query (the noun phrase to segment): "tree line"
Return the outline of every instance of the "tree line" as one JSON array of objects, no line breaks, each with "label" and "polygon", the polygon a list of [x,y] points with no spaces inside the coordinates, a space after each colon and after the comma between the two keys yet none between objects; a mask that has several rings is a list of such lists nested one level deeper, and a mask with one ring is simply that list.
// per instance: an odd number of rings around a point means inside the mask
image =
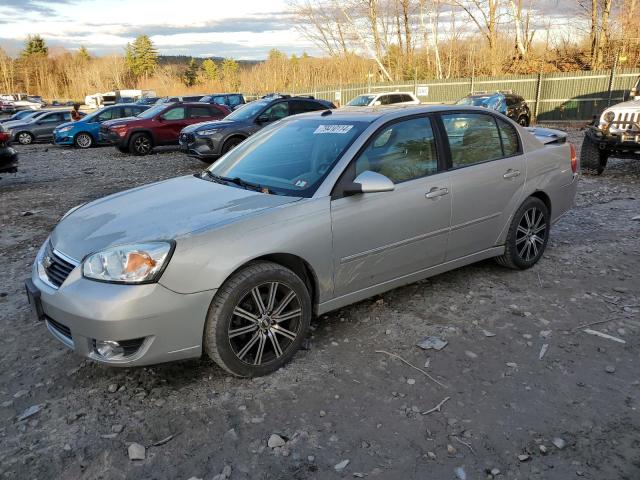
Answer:
[{"label": "tree line", "polygon": [[570,15],[565,11],[563,16],[571,21],[569,27],[556,24],[558,17],[539,9],[541,4],[552,4],[554,0],[289,0],[290,15],[300,33],[315,44],[323,53],[323,57],[288,55],[273,49],[265,61],[250,66],[230,60],[191,58],[187,64],[161,62],[157,49],[149,37],[143,34],[126,46],[122,55],[93,56],[82,45],[75,52],[49,49],[41,35],[30,36],[18,57],[10,57],[0,47],[0,93],[23,92],[41,95],[47,99],[82,100],[86,94],[123,88],[153,89],[160,95],[237,91],[253,94],[354,83],[548,72],[637,66],[640,61],[640,0],[562,0],[562,5],[573,9]]}]

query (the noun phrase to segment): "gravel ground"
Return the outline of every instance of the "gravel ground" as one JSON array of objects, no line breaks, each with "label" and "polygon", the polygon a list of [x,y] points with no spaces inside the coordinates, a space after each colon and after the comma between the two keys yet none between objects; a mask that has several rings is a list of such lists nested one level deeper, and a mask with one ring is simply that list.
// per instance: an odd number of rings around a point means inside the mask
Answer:
[{"label": "gravel ground", "polygon": [[[640,476],[640,376],[638,368],[640,329],[640,222],[631,220],[640,213],[640,162],[612,160],[603,177],[582,177],[576,207],[554,227],[546,254],[535,268],[522,272],[509,271],[487,261],[404,287],[322,317],[314,322],[309,342],[287,367],[270,376],[251,380],[232,379],[207,359],[133,370],[106,368],[72,355],[31,318],[22,288],[37,249],[61,215],[74,205],[120,190],[177,175],[196,172],[204,166],[170,149],[142,159],[124,155],[110,148],[77,151],[43,144],[20,148],[20,173],[0,179],[0,348],[0,478],[130,479],[323,479],[365,477],[385,479],[558,479],[637,480]],[[445,349],[423,351],[414,345],[426,335],[437,335],[449,342]],[[596,322],[591,328],[624,339],[624,344],[584,333],[579,326]],[[437,385],[420,371],[380,351],[394,353],[433,376],[445,386]],[[129,460],[139,444],[144,447],[144,460]],[[571,131],[573,140],[580,145],[582,132]],[[422,414],[440,404],[440,410]]]}]

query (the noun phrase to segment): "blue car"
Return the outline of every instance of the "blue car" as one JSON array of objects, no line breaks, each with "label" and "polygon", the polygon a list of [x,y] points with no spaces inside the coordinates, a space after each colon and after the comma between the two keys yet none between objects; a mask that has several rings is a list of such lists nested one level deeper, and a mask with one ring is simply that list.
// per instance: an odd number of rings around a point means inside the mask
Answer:
[{"label": "blue car", "polygon": [[104,121],[136,116],[149,108],[149,105],[131,104],[117,104],[119,105],[109,106],[96,111],[89,114],[80,120],[59,125],[53,132],[54,143],[58,145],[72,145],[78,148],[86,149],[99,144],[99,134],[100,124]]}]

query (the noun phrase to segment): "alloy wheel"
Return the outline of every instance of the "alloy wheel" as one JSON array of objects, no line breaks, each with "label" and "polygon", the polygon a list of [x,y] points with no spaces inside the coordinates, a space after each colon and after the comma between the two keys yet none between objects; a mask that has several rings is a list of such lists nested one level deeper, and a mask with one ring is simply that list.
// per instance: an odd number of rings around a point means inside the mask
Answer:
[{"label": "alloy wheel", "polygon": [[141,136],[137,138],[136,138],[134,143],[134,147],[137,152],[142,154],[146,154],[150,152],[151,148],[151,144],[150,140],[146,137],[145,136]]},{"label": "alloy wheel", "polygon": [[82,133],[84,134],[79,134],[76,139],[76,143],[78,147],[83,148],[87,148],[91,147],[92,143],[92,141],[91,137],[87,134]]},{"label": "alloy wheel", "polygon": [[239,360],[247,364],[258,366],[266,364],[279,359],[286,352],[296,339],[300,331],[302,316],[302,304],[293,289],[281,282],[270,282],[256,286],[246,293],[234,308],[227,333],[228,339],[233,352]]},{"label": "alloy wheel", "polygon": [[543,212],[537,208],[533,207],[525,211],[518,225],[516,232],[516,247],[519,257],[524,261],[529,262],[538,257],[541,252],[544,245],[547,231],[547,224],[545,216]]}]

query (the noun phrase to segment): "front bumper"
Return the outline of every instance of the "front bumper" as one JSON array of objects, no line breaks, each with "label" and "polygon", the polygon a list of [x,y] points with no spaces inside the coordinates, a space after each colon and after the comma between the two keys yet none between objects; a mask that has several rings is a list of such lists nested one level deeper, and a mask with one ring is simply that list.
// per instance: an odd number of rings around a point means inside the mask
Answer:
[{"label": "front bumper", "polygon": [[599,129],[598,127],[590,126],[587,130],[586,135],[603,150],[611,150],[623,152],[634,151],[640,151],[640,132],[632,131],[621,133],[613,133]]},{"label": "front bumper", "polygon": [[216,160],[221,156],[219,152],[220,149],[218,143],[213,138],[200,136],[193,134],[186,134],[182,133],[179,137],[179,144],[180,150],[190,156],[205,160]]},{"label": "front bumper", "polygon": [[103,128],[99,132],[99,137],[98,141],[100,144],[107,145],[120,146],[124,147],[127,143],[126,134],[124,137],[120,137],[117,133],[110,130],[105,131]]},{"label": "front bumper", "polygon": [[[43,279],[37,267],[44,252],[42,248],[34,265],[31,278],[26,281],[30,299],[40,297],[36,303],[40,311],[37,315],[44,323],[53,336],[77,354],[101,363],[123,367],[149,365],[201,356],[203,331],[207,312],[215,291],[208,291],[189,294],[177,294],[158,283],[139,285],[111,284],[89,280],[81,276],[80,267],[74,268],[61,286],[57,289]],[[95,347],[95,340],[106,340],[117,341],[130,346],[131,353],[123,359],[109,360],[99,355]]]},{"label": "front bumper", "polygon": [[53,140],[56,145],[73,145],[74,140],[74,136],[71,131],[65,132],[58,132],[54,131],[53,136]]}]

